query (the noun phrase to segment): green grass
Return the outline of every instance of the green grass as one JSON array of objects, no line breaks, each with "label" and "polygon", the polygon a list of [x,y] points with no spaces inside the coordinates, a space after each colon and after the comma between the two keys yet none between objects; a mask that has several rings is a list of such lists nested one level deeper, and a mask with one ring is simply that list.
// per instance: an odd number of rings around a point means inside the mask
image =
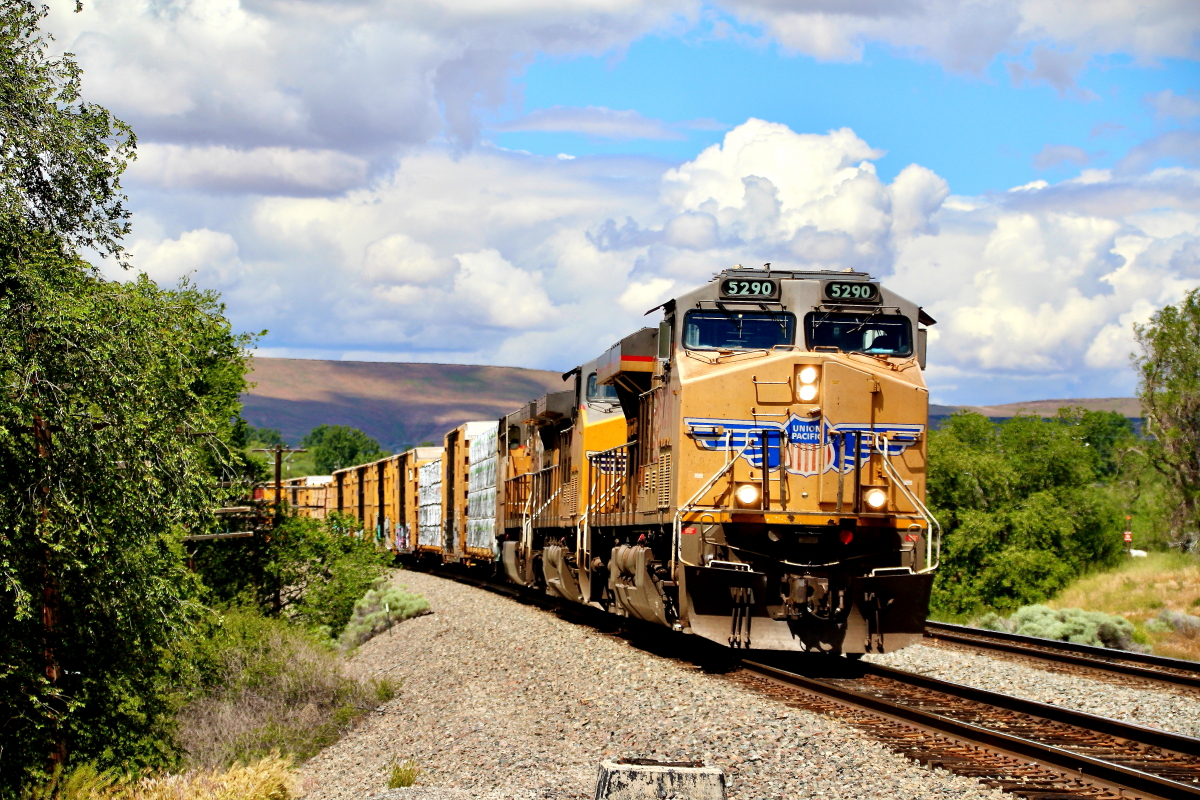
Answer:
[{"label": "green grass", "polygon": [[1200,661],[1200,639],[1175,631],[1164,631],[1147,628],[1146,624],[1164,610],[1192,614],[1200,605],[1200,556],[1171,551],[1150,553],[1147,557],[1127,559],[1115,569],[1091,574],[1078,579],[1056,595],[1047,605],[1053,608],[1079,608],[1123,616],[1135,625],[1138,639],[1148,643],[1155,654]]},{"label": "green grass", "polygon": [[[281,474],[284,479],[320,474],[316,469],[312,452],[285,454],[281,467]],[[252,444],[247,450],[247,456],[263,464],[269,480],[273,479],[274,471],[274,455],[257,452],[253,452],[253,448],[264,446],[259,444]]]}]

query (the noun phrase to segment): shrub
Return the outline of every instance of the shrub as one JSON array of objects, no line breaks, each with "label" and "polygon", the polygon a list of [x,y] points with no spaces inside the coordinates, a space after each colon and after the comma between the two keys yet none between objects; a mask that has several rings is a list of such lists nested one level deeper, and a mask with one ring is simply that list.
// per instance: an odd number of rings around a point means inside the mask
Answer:
[{"label": "shrub", "polygon": [[1180,612],[1163,609],[1156,618],[1149,621],[1146,625],[1147,629],[1156,632],[1176,632],[1188,639],[1194,639],[1200,636],[1200,617]]},{"label": "shrub", "polygon": [[335,514],[325,520],[297,517],[289,518],[266,537],[222,542],[200,549],[195,558],[197,568],[210,592],[210,598],[218,604],[251,602],[267,613],[281,613],[313,628],[325,628],[327,635],[336,637],[351,617],[355,603],[383,573],[392,560],[391,552],[378,550],[373,542],[355,535],[359,523],[350,518]]},{"label": "shrub", "polygon": [[1134,639],[1134,626],[1124,617],[1074,608],[1056,610],[1040,604],[1021,607],[1010,617],[1006,619],[995,613],[986,614],[975,622],[978,627],[1035,637],[1124,650],[1138,649]]},{"label": "shrub", "polygon": [[428,612],[429,603],[423,596],[405,592],[405,587],[389,586],[386,580],[380,577],[366,594],[354,604],[353,614],[339,638],[339,644],[346,649],[355,647],[404,620]]},{"label": "shrub", "polygon": [[195,642],[187,656],[195,670],[189,699],[179,714],[179,738],[190,765],[214,768],[263,757],[276,750],[303,760],[337,739],[354,720],[395,695],[395,685],[386,680],[358,681],[345,674],[339,656],[312,634],[279,618],[264,617],[253,609],[230,610],[203,638]]}]

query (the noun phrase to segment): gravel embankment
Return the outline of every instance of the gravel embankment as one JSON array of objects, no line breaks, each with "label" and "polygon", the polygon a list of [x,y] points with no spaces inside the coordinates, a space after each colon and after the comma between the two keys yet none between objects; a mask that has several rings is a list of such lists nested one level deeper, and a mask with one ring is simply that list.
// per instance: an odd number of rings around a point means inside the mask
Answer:
[{"label": "gravel embankment", "polygon": [[1186,689],[1137,688],[1088,678],[1082,675],[1040,669],[1026,662],[1018,662],[954,648],[914,645],[903,650],[884,655],[867,655],[865,659],[878,664],[984,689],[1195,737],[1200,737],[1200,695]]},{"label": "gravel embankment", "polygon": [[363,674],[385,673],[404,682],[398,696],[349,735],[305,764],[300,778],[310,800],[384,795],[389,766],[414,757],[423,771],[417,783],[428,790],[387,792],[388,800],[536,798],[540,800],[591,799],[599,763],[605,757],[642,757],[673,760],[703,760],[729,772],[731,798],[1001,798],[973,781],[909,762],[836,721],[778,703],[690,665],[651,655],[618,639],[491,593],[420,573],[404,572],[396,580],[427,596],[435,613],[406,622],[363,645],[352,661]]}]

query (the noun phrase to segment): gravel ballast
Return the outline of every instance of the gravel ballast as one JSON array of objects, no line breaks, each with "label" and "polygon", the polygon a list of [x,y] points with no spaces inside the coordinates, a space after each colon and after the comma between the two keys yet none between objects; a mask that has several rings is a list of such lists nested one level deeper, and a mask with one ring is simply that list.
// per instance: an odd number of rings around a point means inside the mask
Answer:
[{"label": "gravel ballast", "polygon": [[[301,782],[310,800],[388,795],[389,800],[455,798],[592,798],[600,760],[625,756],[671,760],[700,760],[728,771],[730,798],[999,798],[1004,795],[967,779],[910,762],[834,720],[779,703],[690,664],[652,655],[617,638],[495,594],[422,573],[402,572],[395,581],[427,596],[434,613],[408,621],[364,644],[352,659],[353,668],[364,676],[385,674],[403,682],[397,697],[336,744],[311,759],[302,769]],[[385,790],[390,764],[414,757],[422,771],[413,790]]]},{"label": "gravel ballast", "polygon": [[893,653],[864,657],[870,662],[953,682],[1154,728],[1200,738],[1200,694],[1186,689],[1138,687],[1089,678],[1082,674],[1041,669],[1026,661],[1015,661],[957,648],[915,645]]}]

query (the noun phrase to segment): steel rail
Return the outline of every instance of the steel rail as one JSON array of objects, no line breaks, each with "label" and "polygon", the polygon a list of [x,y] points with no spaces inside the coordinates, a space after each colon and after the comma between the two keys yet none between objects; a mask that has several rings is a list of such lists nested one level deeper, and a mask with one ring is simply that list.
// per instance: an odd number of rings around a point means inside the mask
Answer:
[{"label": "steel rail", "polygon": [[[867,691],[851,688],[836,680],[809,677],[770,665],[743,660],[743,666],[763,677],[897,721],[935,732],[968,744],[982,745],[990,750],[1052,768],[1087,782],[1094,782],[1110,789],[1132,791],[1143,797],[1176,800],[1200,798],[1200,783],[1189,784],[1093,756],[936,713],[919,707],[876,696]],[[1107,734],[1134,743],[1191,756],[1200,755],[1200,740],[1047,705],[864,663],[865,671],[920,688],[941,692],[955,699],[968,700],[1049,721]]]},{"label": "steel rail", "polygon": [[1178,659],[988,630],[946,623],[928,621],[925,625],[927,637],[953,643],[988,649],[1107,672],[1137,677],[1156,682],[1200,689],[1200,664]]}]

